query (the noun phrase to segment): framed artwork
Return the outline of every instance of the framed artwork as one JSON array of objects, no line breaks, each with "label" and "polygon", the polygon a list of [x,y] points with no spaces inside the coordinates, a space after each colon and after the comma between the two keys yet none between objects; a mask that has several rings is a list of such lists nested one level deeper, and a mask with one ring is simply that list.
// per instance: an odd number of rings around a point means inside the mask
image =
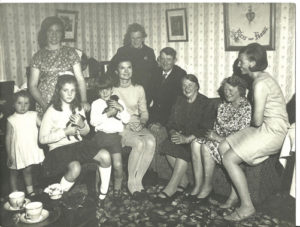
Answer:
[{"label": "framed artwork", "polygon": [[224,3],[224,29],[225,51],[238,51],[242,46],[246,46],[250,43],[256,42],[264,46],[268,50],[275,50],[275,4],[269,3]]},{"label": "framed artwork", "polygon": [[61,10],[57,9],[56,12],[57,17],[58,17],[63,21],[65,30],[65,37],[63,41],[66,42],[75,42],[77,37],[77,27],[78,15],[78,11]]},{"label": "framed artwork", "polygon": [[186,13],[186,10],[187,9],[184,8],[180,9],[172,9],[166,10],[167,33],[168,38],[168,42],[188,41],[187,19]]}]

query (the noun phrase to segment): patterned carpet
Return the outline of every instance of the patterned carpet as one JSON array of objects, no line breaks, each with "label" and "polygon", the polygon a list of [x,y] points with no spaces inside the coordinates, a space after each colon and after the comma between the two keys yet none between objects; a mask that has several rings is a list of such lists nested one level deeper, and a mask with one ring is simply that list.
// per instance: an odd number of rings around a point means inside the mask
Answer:
[{"label": "patterned carpet", "polygon": [[105,201],[103,208],[97,208],[96,215],[99,221],[98,226],[114,227],[121,226],[134,227],[140,226],[144,227],[148,226],[159,227],[201,226],[211,226],[215,227],[222,226],[271,226],[285,227],[294,226],[294,224],[288,222],[262,213],[257,212],[255,215],[248,219],[237,223],[227,221],[223,219],[223,214],[234,211],[229,209],[225,210],[218,207],[219,202],[217,200],[211,199],[209,204],[194,204],[190,201],[186,200],[186,197],[182,194],[177,197],[172,203],[167,204],[153,202],[154,195],[164,187],[162,186],[150,186],[146,188],[148,196],[139,200],[132,199],[127,192],[122,192],[122,198],[116,201],[115,200],[110,192]]}]

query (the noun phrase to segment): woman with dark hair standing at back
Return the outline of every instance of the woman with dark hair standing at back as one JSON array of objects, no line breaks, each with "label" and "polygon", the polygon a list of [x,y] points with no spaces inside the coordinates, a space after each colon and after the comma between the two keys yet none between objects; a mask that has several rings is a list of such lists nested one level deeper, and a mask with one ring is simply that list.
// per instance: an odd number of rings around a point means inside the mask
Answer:
[{"label": "woman with dark hair standing at back", "polygon": [[53,95],[58,76],[68,71],[73,72],[79,85],[79,89],[81,98],[81,104],[86,111],[90,110],[90,106],[87,102],[85,81],[81,71],[80,58],[75,49],[71,47],[63,46],[62,41],[64,37],[64,24],[58,17],[53,16],[45,18],[42,23],[38,38],[38,42],[41,49],[33,56],[31,64],[31,75],[29,81],[29,88],[30,92],[37,103],[36,109],[40,113],[44,113],[48,106]]},{"label": "woman with dark hair standing at back", "polygon": [[143,26],[137,23],[133,23],[128,26],[127,31],[124,38],[124,46],[119,48],[115,56],[111,60],[108,71],[109,75],[113,77],[115,83],[119,82],[119,77],[114,73],[117,69],[117,64],[120,58],[128,58],[131,60],[133,68],[133,73],[132,78],[133,82],[143,86],[146,94],[147,103],[149,104],[151,94],[150,93],[150,83],[153,76],[158,66],[157,65],[155,54],[153,49],[147,46],[144,42],[147,35]]}]

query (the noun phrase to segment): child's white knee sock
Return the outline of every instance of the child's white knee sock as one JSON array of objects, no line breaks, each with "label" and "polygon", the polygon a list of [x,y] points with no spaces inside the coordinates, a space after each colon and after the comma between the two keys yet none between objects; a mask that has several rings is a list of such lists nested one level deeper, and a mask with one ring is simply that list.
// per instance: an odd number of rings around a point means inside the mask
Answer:
[{"label": "child's white knee sock", "polygon": [[99,166],[98,168],[100,175],[101,180],[100,193],[99,197],[102,201],[106,196],[106,194],[108,190],[109,186],[111,171],[111,166],[106,168],[102,167]]},{"label": "child's white knee sock", "polygon": [[64,191],[69,191],[74,184],[76,182],[70,182],[65,179],[65,177],[62,177],[61,182],[60,183]]}]

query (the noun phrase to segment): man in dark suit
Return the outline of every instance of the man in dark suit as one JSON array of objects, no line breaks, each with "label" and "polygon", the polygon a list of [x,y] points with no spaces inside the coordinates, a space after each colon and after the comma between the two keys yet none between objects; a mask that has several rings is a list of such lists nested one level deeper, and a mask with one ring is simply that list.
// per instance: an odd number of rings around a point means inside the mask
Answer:
[{"label": "man in dark suit", "polygon": [[181,81],[183,76],[186,75],[186,71],[181,68],[175,64],[176,60],[176,52],[173,48],[169,47],[164,47],[160,52],[159,60],[160,66],[158,71],[152,80],[152,90],[151,88],[152,101],[149,111],[150,117],[149,121],[151,125],[160,126],[165,126],[171,113],[171,109],[176,100],[178,95],[182,93],[182,88]]},{"label": "man in dark suit", "polygon": [[[173,48],[169,47],[165,47],[160,51],[159,62],[160,66],[157,73],[155,75],[152,80],[151,87],[151,95],[152,101],[150,105],[149,112],[149,128],[150,130],[156,138],[157,146],[157,150],[159,150],[161,144],[167,137],[167,132],[165,126],[167,124],[171,111],[172,107],[175,103],[177,98],[182,92],[182,86],[181,82],[184,75],[186,75],[186,71],[181,68],[175,64],[176,60],[176,52]],[[155,159],[159,156],[155,155],[154,161],[152,162],[151,167],[152,169],[156,170]]]}]

